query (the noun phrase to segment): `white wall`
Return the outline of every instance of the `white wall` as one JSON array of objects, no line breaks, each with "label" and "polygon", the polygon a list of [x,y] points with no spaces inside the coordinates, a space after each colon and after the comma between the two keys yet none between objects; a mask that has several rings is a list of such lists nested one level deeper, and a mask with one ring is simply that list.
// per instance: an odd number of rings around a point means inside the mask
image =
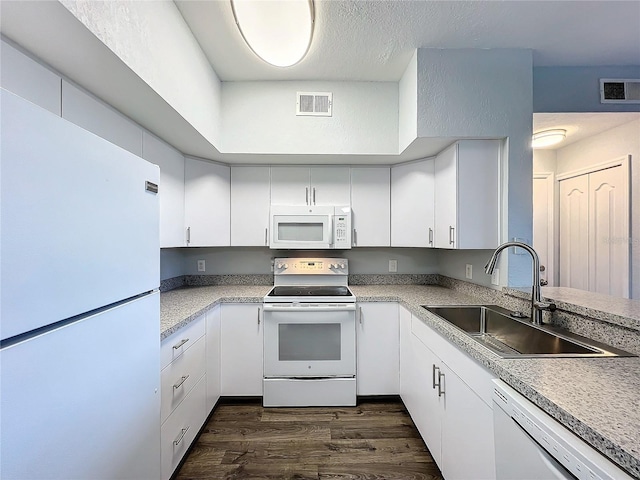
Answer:
[{"label": "white wall", "polygon": [[546,150],[538,149],[533,151],[533,173],[551,172],[555,173],[556,171],[557,155],[556,150]]},{"label": "white wall", "polygon": [[[419,49],[417,54],[418,84],[418,137],[443,137],[462,138],[469,137],[506,138],[503,154],[504,193],[502,227],[502,241],[510,240],[515,237],[532,241],[532,152],[530,146],[533,112],[532,51],[523,49]],[[508,286],[525,286],[531,283],[530,264],[526,256],[508,253]],[[463,258],[469,254],[461,251],[454,254]],[[504,281],[504,265],[501,269],[501,281]]]},{"label": "white wall", "polygon": [[406,149],[417,137],[418,102],[417,95],[418,90],[417,85],[417,50],[409,63],[398,85],[399,95],[399,117],[398,121],[399,143],[399,151]]},{"label": "white wall", "polygon": [[100,1],[78,2],[71,0],[60,0],[62,4],[129,67],[210,142],[215,145],[220,144],[220,120],[221,86],[218,78],[174,3],[170,1],[151,1],[122,2]]},{"label": "white wall", "polygon": [[557,175],[577,170],[619,158],[626,155],[632,155],[631,177],[631,226],[632,234],[631,238],[632,248],[632,298],[640,300],[640,117],[639,119],[567,146],[557,150]]},{"label": "white wall", "polygon": [[[223,132],[221,148],[225,153],[310,154],[398,154],[398,87],[396,82],[288,82],[224,82],[222,89]],[[297,91],[308,92],[333,92],[332,117],[296,116],[296,95]]]}]

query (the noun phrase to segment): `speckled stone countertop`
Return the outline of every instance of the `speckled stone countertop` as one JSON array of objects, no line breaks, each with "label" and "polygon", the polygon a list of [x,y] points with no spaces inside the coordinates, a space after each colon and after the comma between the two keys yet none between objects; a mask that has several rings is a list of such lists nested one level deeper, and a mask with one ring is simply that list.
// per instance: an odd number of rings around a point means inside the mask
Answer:
[{"label": "speckled stone countertop", "polygon": [[[439,286],[421,285],[350,285],[359,302],[398,302],[413,314],[489,370],[633,476],[640,479],[640,358],[569,358],[503,359],[476,343],[457,329],[424,309],[420,305],[473,304],[481,303],[477,297]],[[270,286],[213,286],[184,288],[161,294],[161,338],[165,338],[208,309],[219,303],[260,303]]]}]

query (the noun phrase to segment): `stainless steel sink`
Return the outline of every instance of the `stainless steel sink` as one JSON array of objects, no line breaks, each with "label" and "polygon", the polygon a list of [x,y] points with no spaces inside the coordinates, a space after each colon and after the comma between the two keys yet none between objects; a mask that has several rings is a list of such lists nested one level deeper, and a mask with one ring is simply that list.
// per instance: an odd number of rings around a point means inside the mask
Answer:
[{"label": "stainless steel sink", "polygon": [[532,323],[529,318],[522,319],[513,317],[511,312],[495,305],[437,306],[422,305],[425,309],[445,320],[461,330],[482,345],[504,358],[557,357],[594,357],[635,356],[635,355],[547,325],[537,326]]}]

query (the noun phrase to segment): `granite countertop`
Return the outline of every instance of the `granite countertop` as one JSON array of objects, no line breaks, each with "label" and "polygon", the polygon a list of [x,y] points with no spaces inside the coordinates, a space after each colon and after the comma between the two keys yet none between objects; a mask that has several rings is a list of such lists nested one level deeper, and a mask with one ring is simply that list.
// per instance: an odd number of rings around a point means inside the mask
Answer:
[{"label": "granite countertop", "polygon": [[[474,304],[480,303],[477,297],[439,286],[421,285],[378,285],[350,286],[359,301],[369,302],[398,302],[436,331],[561,423],[634,476],[640,478],[640,357],[599,358],[571,358],[503,359],[484,348],[455,328],[424,309],[419,305]],[[259,303],[271,287],[266,286],[222,286],[181,288],[161,294],[161,338],[165,338],[213,306],[220,303]]]}]

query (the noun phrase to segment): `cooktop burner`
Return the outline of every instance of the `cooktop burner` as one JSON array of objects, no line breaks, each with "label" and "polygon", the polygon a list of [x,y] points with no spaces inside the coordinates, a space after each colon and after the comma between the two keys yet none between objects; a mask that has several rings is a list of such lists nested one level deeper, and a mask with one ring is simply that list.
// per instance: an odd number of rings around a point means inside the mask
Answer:
[{"label": "cooktop burner", "polygon": [[315,296],[333,296],[338,297],[345,296],[353,296],[346,286],[275,286],[268,294],[269,297],[308,296],[312,297]]}]

